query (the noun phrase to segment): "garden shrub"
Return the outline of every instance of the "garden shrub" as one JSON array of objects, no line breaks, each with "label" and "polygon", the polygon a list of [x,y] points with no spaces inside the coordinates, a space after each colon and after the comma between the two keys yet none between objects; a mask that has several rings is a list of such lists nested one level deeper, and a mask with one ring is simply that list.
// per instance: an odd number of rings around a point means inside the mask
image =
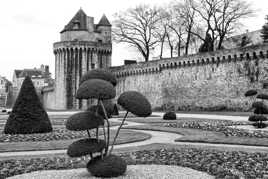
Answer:
[{"label": "garden shrub", "polygon": [[115,116],[119,115],[119,113],[118,108],[116,104],[114,104],[114,106],[113,110],[112,115],[117,115]]},{"label": "garden shrub", "polygon": [[100,69],[94,69],[96,70],[92,70],[88,72],[84,75],[82,76],[81,81],[80,83],[84,83],[82,82],[92,79],[101,79],[109,82],[114,86],[116,86],[117,80],[116,82],[116,77],[110,72],[106,70]]},{"label": "garden shrub", "polygon": [[260,101],[255,101],[257,102],[253,102],[252,107],[255,108],[260,108],[264,109],[267,108],[265,104],[264,103]]},{"label": "garden shrub", "polygon": [[121,94],[118,99],[118,104],[128,111],[140,117],[147,117],[152,114],[151,106],[149,102],[141,93],[134,91],[128,91]]},{"label": "garden shrub", "polygon": [[266,107],[264,108],[257,108],[254,110],[254,114],[268,114],[268,108]]},{"label": "garden shrub", "polygon": [[[112,103],[111,100],[105,100],[104,102],[103,100],[103,104],[107,113],[108,118],[111,118],[114,110],[114,105],[116,105]],[[103,110],[101,106],[102,105],[93,105],[89,107],[88,110],[89,111],[97,112],[100,115],[104,118],[105,118],[105,115]]]},{"label": "garden shrub", "polygon": [[258,94],[256,98],[266,100],[268,100],[268,95],[266,94]]},{"label": "garden shrub", "polygon": [[23,134],[42,133],[51,132],[52,130],[52,126],[48,116],[41,103],[38,97],[34,86],[30,77],[27,76],[24,80],[21,87],[20,91],[13,108],[9,116],[5,125],[4,132],[4,133],[9,134]]},{"label": "garden shrub", "polygon": [[254,127],[259,128],[263,128],[267,127],[267,124],[263,123],[263,122],[268,120],[265,116],[259,115],[254,115],[250,116],[248,120],[252,122],[254,122],[253,125]]},{"label": "garden shrub", "polygon": [[99,126],[104,125],[104,121],[103,117],[91,111],[85,111],[87,112],[82,112],[74,114],[68,118],[65,125],[68,130],[76,131],[80,131],[84,130],[97,128]]},{"label": "garden shrub", "polygon": [[100,152],[105,148],[106,144],[104,140],[96,139],[93,138],[89,139],[82,139],[72,143],[68,148],[67,153],[70,157],[79,157],[94,153],[99,152]]},{"label": "garden shrub", "polygon": [[[248,90],[245,94],[246,97],[250,96],[251,97],[256,96],[253,103],[252,102],[252,107],[254,110],[254,115],[252,115],[248,118],[248,122],[249,121],[254,123],[252,125],[257,128],[263,128],[268,127],[266,126],[268,125],[263,122],[268,120],[264,115],[264,114],[268,114],[268,109],[266,105],[263,102],[263,100],[268,100],[268,95],[264,94],[258,94],[257,96],[257,91],[255,90]],[[261,99],[262,101],[254,101],[257,99]]]},{"label": "garden shrub", "polygon": [[79,99],[85,99],[94,98],[99,99],[99,98],[103,100],[107,99],[111,99],[115,97],[116,93],[116,92],[112,84],[106,81],[99,79],[92,79],[85,81],[80,85],[78,90],[77,91],[76,98]]},{"label": "garden shrub", "polygon": [[[116,177],[125,173],[127,166],[126,162],[119,157],[111,154],[117,138],[129,111],[136,115],[144,117],[151,115],[151,106],[147,99],[142,94],[133,91],[124,93],[119,96],[118,103],[127,110],[126,114],[117,130],[110,149],[109,150],[110,136],[110,124],[109,119],[113,113],[118,114],[117,106],[111,102],[111,99],[115,97],[116,93],[114,86],[116,85],[116,79],[112,73],[101,70],[92,70],[82,77],[81,83],[77,91],[76,98],[81,99],[88,99],[92,98],[97,99],[97,105],[94,105],[88,108],[86,112],[81,112],[73,115],[66,121],[66,128],[70,130],[87,130],[88,134],[88,138],[73,142],[69,147],[67,153],[70,157],[78,157],[89,154],[91,158],[87,165],[87,169],[93,176],[106,177]],[[99,141],[99,127],[103,128],[104,139]],[[88,130],[95,129],[96,127],[96,138],[92,138]],[[98,152],[98,157],[92,157]]]},{"label": "garden shrub", "polygon": [[176,113],[171,111],[168,112],[167,112],[163,115],[163,119],[166,120],[176,120]]},{"label": "garden shrub", "polygon": [[105,156],[102,160],[100,156],[98,156],[94,158],[89,162],[88,161],[87,167],[88,171],[93,175],[97,177],[117,177],[125,173],[127,166],[126,162],[120,157],[115,155],[108,155],[110,156]]},{"label": "garden shrub", "polygon": [[253,89],[249,90],[244,94],[246,97],[253,96],[257,94],[257,90]]}]

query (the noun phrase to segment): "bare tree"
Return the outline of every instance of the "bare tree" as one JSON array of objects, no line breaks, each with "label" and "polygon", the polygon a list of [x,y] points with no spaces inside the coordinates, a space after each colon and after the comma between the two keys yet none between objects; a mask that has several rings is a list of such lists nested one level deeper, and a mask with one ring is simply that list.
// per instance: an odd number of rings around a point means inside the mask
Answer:
[{"label": "bare tree", "polygon": [[169,12],[170,16],[168,28],[170,29],[170,34],[168,40],[171,48],[171,43],[170,36],[173,36],[176,40],[173,39],[173,42],[177,44],[173,45],[172,46],[177,49],[177,56],[179,56],[181,55],[180,51],[182,44],[184,41],[183,36],[185,35],[187,27],[188,27],[186,23],[185,24],[186,20],[185,17],[183,13],[183,4],[181,3],[175,2],[171,2],[169,5]]},{"label": "bare tree", "polygon": [[255,14],[250,4],[243,0],[217,0],[219,1],[214,16],[213,15],[216,30],[219,36],[218,44],[217,49],[221,49],[222,48],[222,44],[226,36],[227,35],[231,34],[236,28],[239,28],[239,22],[242,18],[246,18]]},{"label": "bare tree", "polygon": [[[180,48],[181,43],[183,38],[181,37],[185,35],[185,55],[188,55],[189,44],[190,44],[192,33],[195,21],[195,11],[192,7],[191,5],[193,2],[193,0],[185,0],[182,2],[176,2],[176,1],[172,3],[173,9],[173,19],[178,23],[172,23],[176,25],[174,26],[173,24],[171,27],[178,36],[179,38],[179,43],[177,48]],[[177,25],[177,28],[173,28],[176,27]]]},{"label": "bare tree", "polygon": [[[239,23],[242,18],[246,18],[253,14],[253,11],[249,3],[243,0],[197,0],[199,1],[193,0],[190,4],[192,9],[199,15],[195,19],[196,25],[201,23],[205,28],[204,34],[197,33],[193,31],[191,33],[197,36],[206,44],[206,37],[211,36],[211,40],[212,46],[217,42],[217,49],[222,49],[222,44],[226,36],[231,34],[236,28],[239,28]],[[200,20],[197,19],[200,18]]]},{"label": "bare tree", "polygon": [[127,11],[116,14],[115,17],[113,33],[114,40],[120,43],[121,42],[129,44],[135,48],[140,52],[143,57],[145,61],[148,61],[151,50],[153,50],[159,41],[157,37],[157,24],[161,18],[158,14],[158,9],[155,7],[152,8],[147,5],[140,5],[135,8],[128,9]]},{"label": "bare tree", "polygon": [[164,48],[165,41],[167,37],[168,24],[169,22],[170,15],[166,9],[164,8],[159,8],[159,10],[157,11],[159,11],[158,15],[160,20],[159,21],[157,24],[157,26],[156,35],[159,40],[160,46],[160,51],[159,58],[162,59]]}]

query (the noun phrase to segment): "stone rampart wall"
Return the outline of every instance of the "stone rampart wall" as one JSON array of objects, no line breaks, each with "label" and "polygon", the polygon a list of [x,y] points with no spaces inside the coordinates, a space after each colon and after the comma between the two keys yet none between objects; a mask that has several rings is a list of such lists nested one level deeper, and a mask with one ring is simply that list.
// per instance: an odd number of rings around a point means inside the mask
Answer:
[{"label": "stone rampart wall", "polygon": [[171,107],[177,110],[247,110],[249,105],[248,100],[244,96],[244,92],[251,88],[256,88],[262,91],[267,91],[263,88],[263,84],[268,78],[268,45],[259,45],[250,47],[235,49],[218,51],[209,53],[205,53],[169,59],[164,59],[153,61],[117,67],[112,67],[111,69],[118,79],[117,91],[118,95],[127,90],[137,90],[144,94],[150,101],[154,109],[155,108]]}]

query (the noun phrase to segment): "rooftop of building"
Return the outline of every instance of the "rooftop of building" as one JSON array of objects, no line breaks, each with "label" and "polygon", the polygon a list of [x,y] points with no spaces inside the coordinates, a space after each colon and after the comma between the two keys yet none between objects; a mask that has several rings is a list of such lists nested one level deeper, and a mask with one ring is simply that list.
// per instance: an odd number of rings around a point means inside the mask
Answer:
[{"label": "rooftop of building", "polygon": [[50,77],[50,73],[48,67],[49,66],[45,66],[48,68],[46,70],[42,64],[40,68],[27,69],[19,70],[18,69],[14,70],[16,77],[17,78],[26,78],[24,77],[28,76],[34,79],[41,78],[39,79],[43,78],[47,78]]},{"label": "rooftop of building", "polygon": [[[64,28],[60,33],[67,31],[89,30],[87,28],[87,17],[88,17],[86,13],[80,8],[76,14],[74,16]],[[107,17],[106,17],[104,13],[98,24],[93,24],[96,29],[99,26],[111,26],[111,25]]]}]

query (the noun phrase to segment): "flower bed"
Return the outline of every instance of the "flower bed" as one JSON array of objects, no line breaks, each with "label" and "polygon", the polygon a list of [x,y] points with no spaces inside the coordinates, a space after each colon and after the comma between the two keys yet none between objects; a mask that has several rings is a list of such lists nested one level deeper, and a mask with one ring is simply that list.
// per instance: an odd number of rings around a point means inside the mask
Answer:
[{"label": "flower bed", "polygon": [[[62,140],[67,140],[81,138],[87,137],[87,133],[83,131],[71,131],[66,129],[64,125],[56,125],[58,126],[53,126],[53,131],[48,133],[44,133],[28,134],[13,134],[15,135],[5,134],[3,132],[1,128],[0,131],[0,143],[7,142],[32,142],[43,141]],[[116,122],[111,122],[111,126],[116,126],[120,123]],[[90,131],[90,132],[92,136],[96,135],[94,131]],[[102,131],[99,132],[102,133]]]},{"label": "flower bed", "polygon": [[239,129],[230,127],[230,126],[241,125],[247,125],[250,123],[248,122],[242,122],[226,121],[222,121],[216,120],[218,121],[213,121],[207,122],[208,121],[203,122],[201,121],[186,121],[188,122],[182,121],[178,121],[175,123],[167,123],[161,124],[165,127],[182,128],[202,129],[200,130],[214,131],[223,133],[226,136],[248,137],[268,138],[268,131],[254,131],[254,132],[243,129]]},{"label": "flower bed", "polygon": [[[76,132],[67,130],[62,127],[58,128],[55,128],[54,126],[53,132],[46,133],[32,134],[17,134],[13,135],[0,133],[0,141],[1,143],[6,142],[30,142],[43,141],[62,140],[66,140],[79,138],[86,137],[88,133],[79,131]],[[91,134],[94,135],[94,133]]]},{"label": "flower bed", "polygon": [[[152,164],[171,165],[175,165],[192,168],[193,169],[206,172],[219,178],[231,177],[236,178],[242,177],[249,178],[262,178],[267,177],[268,171],[267,164],[268,166],[268,154],[264,153],[229,152],[225,152],[216,150],[209,150],[193,148],[183,148],[179,149],[171,149],[167,150],[165,149],[150,151],[141,151],[119,154],[126,160],[128,164]],[[84,158],[71,159],[67,157],[61,156],[62,157],[40,158],[17,160],[10,160],[0,161],[0,178],[26,173],[39,170],[65,169],[80,168],[85,166],[88,159]]]}]

